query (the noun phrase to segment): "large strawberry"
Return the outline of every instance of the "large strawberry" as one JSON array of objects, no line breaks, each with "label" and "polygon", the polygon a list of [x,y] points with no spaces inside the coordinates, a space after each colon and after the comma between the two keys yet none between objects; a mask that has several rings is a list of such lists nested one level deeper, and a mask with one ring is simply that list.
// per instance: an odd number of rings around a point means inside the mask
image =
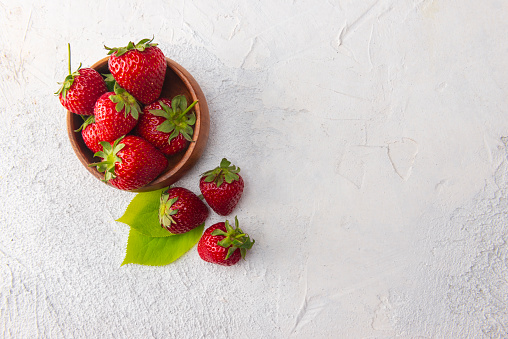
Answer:
[{"label": "large strawberry", "polygon": [[104,46],[109,52],[110,57],[108,63],[110,72],[113,76],[120,86],[124,88],[143,104],[149,104],[159,98],[163,85],[167,66],[165,57],[162,52],[155,43],[151,43],[153,39],[144,39],[135,44],[130,41],[126,47],[115,48],[111,48]]},{"label": "large strawberry", "polygon": [[194,193],[187,189],[180,187],[174,187],[164,190],[161,194],[159,212],[159,219],[162,227],[163,227],[173,234],[179,234],[187,232],[204,223],[209,213],[208,209],[204,203]]},{"label": "large strawberry", "polygon": [[144,138],[155,146],[167,155],[173,155],[187,148],[192,139],[193,131],[192,125],[196,122],[195,112],[190,111],[198,101],[194,101],[191,105],[187,107],[187,101],[184,95],[178,95],[171,100],[163,98],[145,107],[141,116],[138,124],[134,133]]},{"label": "large strawberry", "polygon": [[163,154],[147,141],[137,136],[127,136],[116,139],[113,144],[102,141],[103,150],[93,155],[102,158],[101,162],[91,164],[88,166],[96,166],[99,172],[104,172],[104,181],[108,182],[115,187],[126,191],[137,189],[146,185],[155,179],[163,172],[167,165],[167,160]]},{"label": "large strawberry", "polygon": [[223,158],[219,167],[202,174],[199,185],[201,192],[209,206],[219,215],[225,216],[230,214],[238,203],[243,192],[244,186],[244,182],[241,176],[239,175],[240,169],[233,165],[225,158]]},{"label": "large strawberry", "polygon": [[112,143],[120,137],[127,134],[136,126],[141,109],[135,99],[127,92],[118,86],[115,86],[115,92],[108,92],[104,94],[97,100],[94,110],[94,114],[87,119],[78,131],[82,129],[82,136],[84,141],[88,148],[95,152],[102,150],[101,141]]},{"label": "large strawberry", "polygon": [[235,228],[229,225],[229,221],[216,223],[208,228],[204,233],[198,243],[197,249],[198,253],[203,260],[213,263],[225,266],[230,266],[236,264],[241,258],[245,258],[247,250],[251,249],[256,240],[253,240],[239,228],[238,220],[235,216]]},{"label": "large strawberry", "polygon": [[69,74],[61,84],[61,88],[54,94],[58,95],[61,103],[66,109],[74,113],[84,115],[92,115],[95,103],[98,98],[107,91],[107,88],[104,80],[100,74],[95,70],[91,68],[81,68],[81,63],[75,72],[71,72],[71,67],[70,44],[68,44],[68,54],[69,52],[68,66]]}]

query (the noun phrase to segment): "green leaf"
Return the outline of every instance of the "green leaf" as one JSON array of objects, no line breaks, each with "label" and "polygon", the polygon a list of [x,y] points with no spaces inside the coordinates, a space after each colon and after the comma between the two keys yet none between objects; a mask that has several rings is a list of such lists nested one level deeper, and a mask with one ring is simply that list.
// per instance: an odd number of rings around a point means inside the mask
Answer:
[{"label": "green leaf", "polygon": [[166,133],[168,133],[174,130],[175,128],[174,124],[167,120],[155,128],[159,131]]},{"label": "green leaf", "polygon": [[236,174],[231,172],[227,172],[225,175],[225,179],[227,183],[232,183],[234,181],[239,180],[239,176]]},{"label": "green leaf", "polygon": [[180,131],[180,134],[182,134],[184,138],[188,141],[192,141],[192,137],[185,131]]},{"label": "green leaf", "polygon": [[162,266],[172,263],[192,248],[199,240],[202,234],[204,227],[204,223],[189,232],[182,234],[176,235],[169,237],[150,237],[142,234],[131,227],[129,235],[126,254],[122,266],[130,263],[155,266]]},{"label": "green leaf", "polygon": [[227,254],[225,258],[225,260],[229,259],[233,253],[234,253],[237,248],[232,246],[233,247],[229,247]]},{"label": "green leaf", "polygon": [[182,95],[180,101],[179,106],[178,106],[181,111],[184,112],[187,108],[187,101],[185,97],[185,96]]},{"label": "green leaf", "polygon": [[124,102],[118,102],[115,107],[115,108],[117,112],[121,112],[124,108],[125,106]]},{"label": "green leaf", "polygon": [[228,168],[226,167],[230,166],[231,162],[229,161],[225,158],[224,158],[221,160],[220,167],[224,168]]},{"label": "green leaf", "polygon": [[187,107],[187,102],[185,96],[181,95],[176,95],[171,101],[171,106],[174,111],[178,110],[179,109],[183,112]]},{"label": "green leaf", "polygon": [[218,177],[217,183],[217,187],[220,187],[222,184],[224,180],[224,175],[223,177],[222,175]]},{"label": "green leaf", "polygon": [[190,125],[194,125],[196,121],[196,117],[194,113],[191,113],[187,119],[187,124]]},{"label": "green leaf", "polygon": [[[173,112],[173,109],[167,105],[161,100],[159,100],[159,103],[162,108],[162,110],[166,112],[171,113]],[[168,118],[170,115],[172,114],[168,114]]]},{"label": "green leaf", "polygon": [[113,76],[112,74],[108,73],[106,74],[102,74],[104,78],[105,82],[109,92],[113,92],[115,87],[116,81]]},{"label": "green leaf", "polygon": [[175,129],[176,130],[173,130],[168,139],[168,142],[170,142],[179,135],[179,131]]},{"label": "green leaf", "polygon": [[130,226],[143,235],[151,237],[163,237],[174,236],[160,225],[159,217],[160,195],[162,190],[140,193],[136,195],[128,206],[123,216],[116,220]]},{"label": "green leaf", "polygon": [[167,113],[163,110],[149,110],[150,113],[156,116],[163,117],[169,118],[168,117],[168,113]]}]

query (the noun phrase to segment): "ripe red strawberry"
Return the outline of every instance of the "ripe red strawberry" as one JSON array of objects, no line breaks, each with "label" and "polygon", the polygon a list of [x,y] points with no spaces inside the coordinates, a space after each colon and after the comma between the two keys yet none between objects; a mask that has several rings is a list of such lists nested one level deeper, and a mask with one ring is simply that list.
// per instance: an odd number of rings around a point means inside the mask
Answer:
[{"label": "ripe red strawberry", "polygon": [[201,192],[209,206],[218,214],[224,216],[229,215],[233,210],[237,204],[243,192],[244,182],[241,176],[239,175],[240,169],[233,165],[225,158],[223,158],[220,164],[220,166],[210,171],[203,173],[199,185]]},{"label": "ripe red strawberry", "polygon": [[69,58],[68,62],[69,74],[65,79],[60,89],[54,94],[58,95],[61,103],[66,109],[74,113],[84,115],[92,115],[95,103],[98,98],[107,91],[107,88],[104,80],[100,74],[95,70],[90,68],[85,68],[81,69],[81,63],[75,72],[71,72],[70,44],[68,44]]},{"label": "ripe red strawberry", "polygon": [[187,189],[180,187],[175,187],[167,189],[161,193],[159,212],[159,219],[162,227],[163,227],[173,234],[179,234],[187,232],[204,223],[209,214],[208,208],[206,206],[194,193]]},{"label": "ripe red strawberry", "polygon": [[104,46],[109,52],[110,57],[108,63],[110,71],[113,76],[120,86],[124,88],[143,104],[149,104],[156,100],[160,96],[164,81],[167,66],[165,57],[162,52],[155,43],[151,43],[152,39],[144,39],[135,44],[130,41],[126,47],[115,48],[111,48]]},{"label": "ripe red strawberry", "polygon": [[242,257],[244,260],[247,250],[251,249],[256,240],[250,240],[249,236],[242,231],[239,227],[237,216],[235,219],[235,228],[229,225],[229,221],[224,222],[220,222],[213,225],[206,229],[199,242],[197,248],[198,253],[203,260],[213,263],[225,266],[230,266],[236,264]]},{"label": "ripe red strawberry", "polygon": [[102,158],[101,162],[91,164],[88,166],[96,166],[99,172],[104,172],[105,176],[104,181],[108,182],[115,187],[128,191],[143,187],[155,179],[163,172],[167,165],[167,160],[163,154],[147,141],[137,136],[127,136],[116,139],[113,144],[102,141],[103,150],[96,153],[93,155]]},{"label": "ripe red strawberry", "polygon": [[167,155],[173,155],[187,148],[187,147],[192,140],[193,130],[191,126],[195,124],[196,120],[196,116],[191,110],[198,101],[194,101],[188,108],[186,98],[182,95],[178,95],[171,100],[163,98],[145,107],[141,116],[138,124],[134,133],[144,138],[155,146]]},{"label": "ripe red strawberry", "polygon": [[108,92],[104,94],[97,100],[94,110],[94,114],[87,119],[78,131],[82,129],[82,136],[84,141],[88,148],[95,152],[101,151],[103,147],[99,144],[102,140],[111,143],[120,137],[130,132],[137,124],[140,108],[135,99],[122,88],[115,86],[115,92]]}]

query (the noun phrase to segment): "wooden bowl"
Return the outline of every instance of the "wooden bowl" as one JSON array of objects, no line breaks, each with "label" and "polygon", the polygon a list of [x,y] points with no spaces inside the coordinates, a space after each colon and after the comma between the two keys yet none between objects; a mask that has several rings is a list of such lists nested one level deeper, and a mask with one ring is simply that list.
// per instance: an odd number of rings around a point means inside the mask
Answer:
[{"label": "wooden bowl", "polygon": [[[196,122],[194,126],[193,140],[185,151],[173,156],[168,156],[168,165],[165,171],[157,178],[149,184],[133,191],[138,192],[152,191],[166,187],[178,181],[188,170],[192,168],[202,154],[206,145],[208,139],[210,122],[209,119],[209,112],[205,96],[196,81],[189,72],[173,60],[166,58],[167,62],[167,68],[161,96],[170,99],[179,94],[185,95],[189,103],[198,100],[198,103],[194,107],[194,111],[196,115]],[[72,146],[78,158],[91,174],[100,180],[104,178],[104,174],[97,171],[96,167],[89,167],[88,165],[101,159],[93,157],[93,153],[85,144],[82,138],[81,132],[73,132],[80,127],[83,122],[82,117],[69,111],[67,113],[67,123],[68,135]],[[110,73],[108,67],[108,61],[109,57],[105,57],[90,67],[102,74]]]}]

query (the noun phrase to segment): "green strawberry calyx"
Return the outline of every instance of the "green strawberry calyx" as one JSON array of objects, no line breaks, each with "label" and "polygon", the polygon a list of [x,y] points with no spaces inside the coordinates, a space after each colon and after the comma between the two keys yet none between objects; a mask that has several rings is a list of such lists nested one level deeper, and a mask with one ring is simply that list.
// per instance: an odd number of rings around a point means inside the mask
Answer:
[{"label": "green strawberry calyx", "polygon": [[194,101],[191,105],[187,106],[187,100],[185,96],[181,95],[176,95],[171,101],[171,107],[167,105],[160,99],[158,103],[163,109],[149,110],[150,113],[156,116],[166,118],[157,128],[158,131],[170,134],[168,138],[168,144],[176,137],[181,134],[187,141],[192,141],[193,130],[192,126],[196,123],[196,116],[192,109],[198,101]]},{"label": "green strawberry calyx", "polygon": [[141,111],[141,107],[135,98],[131,94],[121,87],[115,81],[114,87],[114,91],[115,95],[110,95],[109,98],[112,102],[116,104],[115,108],[118,113],[124,110],[124,115],[126,119],[129,114],[137,120]]},{"label": "green strawberry calyx", "polygon": [[87,118],[83,117],[84,121],[83,124],[77,129],[73,131],[75,132],[79,132],[85,129],[87,126],[92,124],[95,123],[95,116],[93,115],[89,115],[91,116],[85,117]]},{"label": "green strawberry calyx", "polygon": [[210,235],[217,236],[224,236],[224,238],[217,243],[220,247],[229,248],[225,259],[226,260],[238,249],[240,249],[240,254],[244,260],[247,250],[251,249],[256,240],[249,239],[251,238],[240,229],[238,220],[235,215],[235,229],[230,225],[228,220],[225,221],[226,232],[220,229],[214,230]]},{"label": "green strawberry calyx", "polygon": [[136,43],[129,41],[128,45],[124,47],[117,47],[111,48],[104,45],[105,49],[108,50],[108,55],[110,55],[116,52],[115,56],[118,57],[122,56],[122,55],[131,50],[139,50],[137,51],[142,52],[146,49],[150,47],[157,46],[157,44],[152,42],[154,38],[153,36],[152,39],[143,39]]},{"label": "green strawberry calyx", "polygon": [[72,72],[71,69],[71,58],[70,47],[70,43],[68,43],[68,66],[69,76],[68,74],[63,82],[59,82],[58,84],[62,84],[61,85],[60,89],[56,92],[53,94],[58,95],[62,95],[63,100],[67,99],[66,98],[67,93],[71,87],[74,81],[75,77],[79,76],[80,75],[79,71],[81,68],[82,64],[80,63],[76,71]]},{"label": "green strawberry calyx", "polygon": [[233,165],[225,158],[223,158],[218,168],[205,172],[200,176],[205,177],[204,182],[215,182],[217,187],[220,187],[225,180],[229,184],[235,181],[239,180],[239,176],[240,168]]},{"label": "green strawberry calyx", "polygon": [[161,193],[159,209],[159,220],[162,226],[166,228],[166,229],[172,226],[172,224],[177,224],[173,217],[174,215],[178,213],[179,209],[172,209],[172,205],[179,199],[176,197],[169,199],[169,194],[168,192],[169,188]]},{"label": "green strawberry calyx", "polygon": [[107,182],[112,179],[116,178],[115,168],[117,164],[122,162],[122,159],[116,154],[126,146],[120,142],[123,138],[123,136],[114,141],[113,146],[108,142],[103,141],[99,142],[103,147],[103,151],[95,152],[94,156],[102,158],[101,162],[89,164],[88,166],[92,167],[96,167],[99,172],[104,172],[104,177],[103,181]]},{"label": "green strawberry calyx", "polygon": [[113,75],[109,73],[102,74],[103,78],[104,76],[104,80],[108,89],[108,91],[114,91],[115,86],[117,82],[116,81]]}]

